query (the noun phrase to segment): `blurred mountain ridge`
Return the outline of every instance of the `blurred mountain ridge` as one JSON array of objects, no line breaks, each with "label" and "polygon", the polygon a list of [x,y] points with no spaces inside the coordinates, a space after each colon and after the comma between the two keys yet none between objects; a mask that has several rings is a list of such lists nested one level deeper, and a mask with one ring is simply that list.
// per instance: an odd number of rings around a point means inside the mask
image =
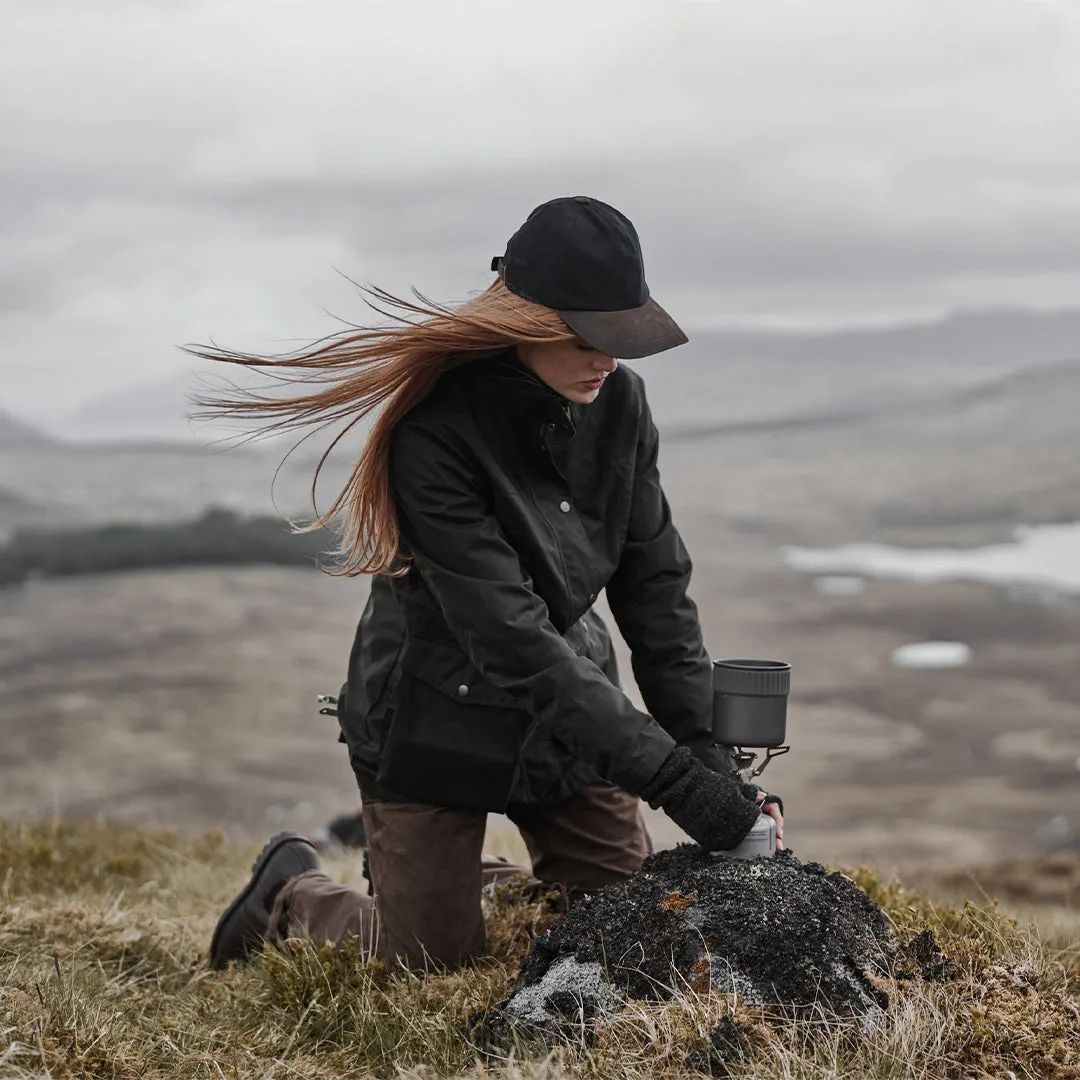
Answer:
[{"label": "blurred mountain ridge", "polygon": [[[988,308],[959,310],[935,320],[881,326],[807,330],[755,329],[706,330],[692,333],[689,344],[663,355],[630,362],[646,379],[654,416],[662,432],[677,433],[794,420],[823,420],[895,406],[904,400],[931,399],[941,392],[976,385],[1046,363],[1080,357],[1080,310],[1043,311]],[[240,442],[250,430],[237,423],[190,421],[193,392],[223,391],[233,372],[203,367],[94,397],[55,424],[51,434],[68,441],[164,443],[223,447]],[[296,437],[287,434],[251,444],[274,450],[289,446]]]},{"label": "blurred mountain ridge", "polygon": [[38,427],[14,415],[8,411],[0,409],[0,447],[8,447],[33,444],[40,445],[49,441],[49,436]]}]

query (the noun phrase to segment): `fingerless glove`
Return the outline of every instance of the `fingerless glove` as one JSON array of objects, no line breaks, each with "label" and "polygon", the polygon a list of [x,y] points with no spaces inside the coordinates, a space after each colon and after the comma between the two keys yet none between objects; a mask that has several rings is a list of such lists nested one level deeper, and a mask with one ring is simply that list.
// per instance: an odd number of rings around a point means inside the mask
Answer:
[{"label": "fingerless glove", "polygon": [[728,850],[737,846],[749,832],[761,811],[755,802],[744,794],[743,786],[733,773],[714,771],[701,763],[689,748],[680,745],[671,752],[653,778],[640,793],[650,806],[661,809],[694,840],[708,850]]},{"label": "fingerless glove", "polygon": [[[729,753],[716,745],[710,737],[699,737],[683,743],[703,765],[717,772],[735,772]],[[756,800],[759,794],[763,794],[763,789],[753,783],[744,783],[741,787],[742,794],[749,799]],[[763,807],[772,804],[778,805],[781,815],[784,813],[783,802],[779,796],[768,794],[758,806]]]}]

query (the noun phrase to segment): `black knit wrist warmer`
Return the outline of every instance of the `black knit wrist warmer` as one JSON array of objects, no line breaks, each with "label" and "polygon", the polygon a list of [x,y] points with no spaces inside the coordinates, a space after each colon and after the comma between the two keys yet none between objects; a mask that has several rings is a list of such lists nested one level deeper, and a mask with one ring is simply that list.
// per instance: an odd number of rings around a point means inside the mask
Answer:
[{"label": "black knit wrist warmer", "polygon": [[746,797],[736,777],[729,772],[716,772],[703,765],[687,747],[676,747],[640,795],[654,808],[662,808],[669,817],[697,842],[709,850],[728,850],[738,845],[760,815],[760,810],[754,801]]}]

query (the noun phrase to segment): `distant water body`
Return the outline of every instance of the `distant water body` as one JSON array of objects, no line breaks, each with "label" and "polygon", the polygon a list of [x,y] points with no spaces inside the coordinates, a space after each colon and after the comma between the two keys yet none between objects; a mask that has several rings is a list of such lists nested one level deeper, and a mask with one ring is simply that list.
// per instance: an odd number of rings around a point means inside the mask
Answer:
[{"label": "distant water body", "polygon": [[815,574],[835,575],[840,574],[926,583],[958,580],[977,581],[998,585],[1080,596],[1080,522],[1069,524],[1017,528],[1014,541],[969,549],[934,548],[908,549],[877,544],[852,543],[825,549],[790,547],[783,550],[784,562],[798,570]]}]

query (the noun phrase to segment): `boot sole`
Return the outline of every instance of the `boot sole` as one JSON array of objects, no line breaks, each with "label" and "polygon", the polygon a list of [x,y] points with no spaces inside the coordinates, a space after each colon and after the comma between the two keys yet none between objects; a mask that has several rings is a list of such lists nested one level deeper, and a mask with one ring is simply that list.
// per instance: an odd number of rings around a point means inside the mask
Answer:
[{"label": "boot sole", "polygon": [[247,885],[231,903],[219,919],[214,931],[210,946],[210,967],[217,970],[225,969],[229,961],[218,961],[217,956],[218,948],[223,930],[233,916],[240,908],[253,892],[266,865],[273,855],[287,842],[299,841],[310,845],[310,840],[298,834],[285,832],[275,835],[263,847],[252,866],[250,879]]}]

